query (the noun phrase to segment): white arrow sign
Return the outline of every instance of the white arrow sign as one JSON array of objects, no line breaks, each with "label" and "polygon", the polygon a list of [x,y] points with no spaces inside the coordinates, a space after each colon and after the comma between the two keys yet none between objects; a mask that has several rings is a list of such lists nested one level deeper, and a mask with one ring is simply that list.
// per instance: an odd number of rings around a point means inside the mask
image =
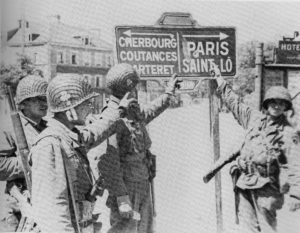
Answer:
[{"label": "white arrow sign", "polygon": [[130,37],[133,35],[141,35],[145,36],[146,35],[151,36],[155,35],[153,36],[171,36],[169,37],[174,38],[174,35],[173,34],[165,33],[145,33],[131,32],[131,30],[128,30],[122,33]]},{"label": "white arrow sign", "polygon": [[218,39],[223,40],[229,37],[227,34],[220,32],[219,35],[183,35],[183,37],[196,38],[220,38]]}]

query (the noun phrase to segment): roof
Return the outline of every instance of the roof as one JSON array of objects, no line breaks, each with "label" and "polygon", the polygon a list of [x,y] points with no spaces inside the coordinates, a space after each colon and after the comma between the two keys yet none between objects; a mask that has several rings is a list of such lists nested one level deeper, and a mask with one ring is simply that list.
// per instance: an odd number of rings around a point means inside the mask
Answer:
[{"label": "roof", "polygon": [[[27,36],[30,34],[32,35],[32,40],[30,41],[26,38],[28,44],[42,44],[50,42],[50,43],[70,46],[81,47],[88,47],[101,49],[108,50],[112,50],[112,45],[105,41],[100,39],[99,30],[97,31],[90,29],[86,29],[78,27],[67,25],[59,21],[47,23],[43,22],[29,22],[29,27],[24,30]],[[7,40],[9,45],[13,45],[17,46],[21,44],[23,40],[22,36],[23,36],[21,28],[16,28],[7,32]],[[89,38],[90,42],[89,45],[83,45],[82,38],[86,38],[85,37]]]}]

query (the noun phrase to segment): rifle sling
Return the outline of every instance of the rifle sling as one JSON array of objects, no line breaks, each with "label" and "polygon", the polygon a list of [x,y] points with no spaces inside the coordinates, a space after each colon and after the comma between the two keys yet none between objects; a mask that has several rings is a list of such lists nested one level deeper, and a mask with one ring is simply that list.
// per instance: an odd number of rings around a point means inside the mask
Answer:
[{"label": "rifle sling", "polygon": [[77,210],[75,197],[73,188],[72,183],[71,175],[70,174],[68,168],[70,167],[68,161],[66,157],[67,156],[64,148],[62,144],[61,143],[62,159],[63,157],[64,169],[65,171],[68,190],[71,197],[72,204],[75,217],[76,224],[77,228],[77,232],[80,233],[81,233],[81,228],[80,230],[78,215],[79,217]]}]

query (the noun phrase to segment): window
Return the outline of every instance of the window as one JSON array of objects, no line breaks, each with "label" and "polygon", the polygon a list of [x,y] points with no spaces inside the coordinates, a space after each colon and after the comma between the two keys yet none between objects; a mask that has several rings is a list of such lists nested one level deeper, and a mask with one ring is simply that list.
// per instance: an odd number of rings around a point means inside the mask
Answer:
[{"label": "window", "polygon": [[73,65],[77,65],[78,63],[77,58],[78,60],[77,56],[78,57],[76,52],[72,52],[71,55],[71,64]]},{"label": "window", "polygon": [[87,66],[89,66],[91,63],[91,53],[90,53],[86,51],[84,51],[83,54],[83,64]]},{"label": "window", "polygon": [[35,53],[34,52],[32,62],[35,64],[37,64],[38,59],[38,55],[39,54]]},{"label": "window", "polygon": [[81,39],[83,45],[90,45],[90,41],[89,36],[82,36]]},{"label": "window", "polygon": [[102,75],[97,75],[96,78],[96,84],[95,82],[96,86],[97,87],[104,88],[105,82],[104,76]]},{"label": "window", "polygon": [[111,57],[108,53],[106,56],[106,67],[111,67]]},{"label": "window", "polygon": [[41,64],[42,62],[41,57],[42,59],[41,55],[42,54],[40,54],[36,52],[34,54],[33,52],[32,58],[31,56],[33,64]]},{"label": "window", "polygon": [[64,62],[64,52],[62,51],[58,51],[57,54],[57,63],[59,64],[63,64]]},{"label": "window", "polygon": [[95,55],[95,65],[97,66],[101,66],[102,64],[102,54],[100,52],[96,52]]}]

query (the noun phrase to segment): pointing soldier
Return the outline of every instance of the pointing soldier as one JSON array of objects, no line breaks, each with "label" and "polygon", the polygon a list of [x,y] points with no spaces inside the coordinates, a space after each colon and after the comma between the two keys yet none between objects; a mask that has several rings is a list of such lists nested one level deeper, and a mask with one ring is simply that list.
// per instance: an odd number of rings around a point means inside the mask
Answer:
[{"label": "pointing soldier", "polygon": [[235,189],[239,199],[238,212],[239,222],[243,232],[277,232],[277,221],[276,216],[277,210],[281,209],[284,202],[284,194],[288,192],[289,196],[292,200],[293,206],[298,206],[300,197],[299,186],[299,169],[294,166],[295,163],[299,164],[296,159],[299,152],[299,138],[285,116],[285,112],[289,110],[293,110],[292,105],[291,97],[287,89],[283,87],[272,87],[267,91],[262,106],[264,111],[260,112],[252,109],[239,101],[236,94],[234,94],[231,88],[221,76],[219,69],[214,64],[213,69],[222,99],[240,125],[246,130],[246,135],[244,144],[240,152],[240,156],[236,159],[236,163],[231,170],[231,174],[236,178]]},{"label": "pointing soldier", "polygon": [[[30,148],[34,140],[40,132],[46,128],[46,123],[42,118],[47,114],[47,108],[46,91],[48,84],[45,80],[39,76],[33,75],[29,75],[22,79],[17,86],[16,95],[16,104],[17,104],[26,138],[29,148]],[[7,181],[6,190],[8,194],[14,186],[18,187],[22,194],[28,192],[21,164],[16,155],[17,151],[16,141],[14,135],[9,132],[5,131],[1,134],[0,165],[0,181]],[[17,227],[21,218],[19,203],[12,197],[6,194],[7,200],[8,200],[7,205],[14,208],[10,208],[0,211],[7,215],[1,219],[0,225],[0,229],[4,231],[13,231],[17,230]]]},{"label": "pointing soldier", "polygon": [[[178,80],[175,75],[171,79],[165,93],[156,99],[148,106],[141,106],[135,101],[131,99],[128,102],[124,101],[125,93],[130,91],[132,96],[134,96],[136,86],[140,79],[133,67],[127,64],[118,64],[109,71],[107,78],[107,85],[110,89],[112,93],[110,100],[100,117],[104,119],[121,118],[116,129],[116,134],[107,140],[107,150],[105,154],[100,157],[99,168],[100,173],[104,176],[104,183],[109,192],[107,204],[111,211],[111,216],[110,221],[112,226],[108,232],[130,232],[134,230],[140,233],[145,232],[152,232],[153,215],[150,185],[149,181],[150,177],[149,165],[151,158],[151,154],[150,150],[151,144],[151,140],[146,129],[146,125],[167,109],[170,103],[171,96],[173,95],[178,82]],[[137,224],[132,218],[134,212],[140,214],[140,220]],[[123,109],[123,100],[125,104]]]}]

